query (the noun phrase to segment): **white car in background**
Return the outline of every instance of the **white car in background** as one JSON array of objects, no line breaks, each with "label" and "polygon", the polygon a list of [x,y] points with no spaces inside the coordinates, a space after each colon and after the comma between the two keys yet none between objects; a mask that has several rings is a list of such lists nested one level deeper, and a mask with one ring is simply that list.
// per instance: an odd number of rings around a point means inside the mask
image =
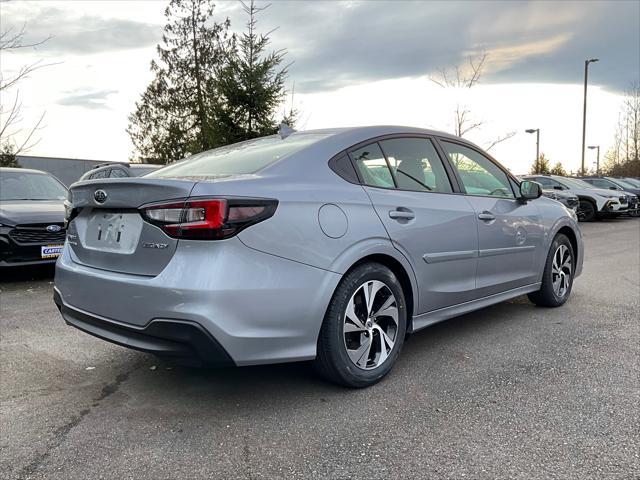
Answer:
[{"label": "white car in background", "polygon": [[559,191],[567,191],[578,196],[579,200],[579,206],[576,212],[580,221],[592,221],[597,218],[610,217],[615,217],[625,213],[628,208],[627,196],[621,192],[617,192],[610,190],[594,188],[593,185],[578,179],[552,175],[527,175],[522,178],[535,181],[542,185],[544,189],[551,189]]}]

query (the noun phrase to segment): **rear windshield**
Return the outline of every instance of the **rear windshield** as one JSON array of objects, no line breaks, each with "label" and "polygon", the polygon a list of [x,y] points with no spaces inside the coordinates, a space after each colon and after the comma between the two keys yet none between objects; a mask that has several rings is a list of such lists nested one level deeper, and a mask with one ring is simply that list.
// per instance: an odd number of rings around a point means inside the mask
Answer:
[{"label": "rear windshield", "polygon": [[151,172],[158,170],[158,167],[150,166],[152,167],[132,167],[130,168],[132,173],[136,176],[143,176]]},{"label": "rear windshield", "polygon": [[277,161],[302,149],[328,136],[321,134],[295,134],[283,139],[278,136],[264,137],[200,153],[151,173],[145,176],[154,178],[171,177],[213,176],[222,175],[245,174],[254,173]]},{"label": "rear windshield", "polygon": [[27,200],[39,201],[46,200],[64,200],[67,195],[67,189],[56,179],[46,174],[27,172],[0,172],[0,201]]}]

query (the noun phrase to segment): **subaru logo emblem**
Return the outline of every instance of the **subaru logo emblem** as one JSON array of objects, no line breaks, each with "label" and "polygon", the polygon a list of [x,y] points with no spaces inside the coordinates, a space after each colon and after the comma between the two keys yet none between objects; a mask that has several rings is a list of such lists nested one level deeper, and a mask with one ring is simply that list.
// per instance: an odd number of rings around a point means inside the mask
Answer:
[{"label": "subaru logo emblem", "polygon": [[58,225],[50,225],[46,227],[46,231],[53,233],[58,232],[62,230],[62,227]]},{"label": "subaru logo emblem", "polygon": [[107,193],[103,190],[96,190],[94,193],[94,198],[97,203],[103,203],[106,201],[107,197]]}]

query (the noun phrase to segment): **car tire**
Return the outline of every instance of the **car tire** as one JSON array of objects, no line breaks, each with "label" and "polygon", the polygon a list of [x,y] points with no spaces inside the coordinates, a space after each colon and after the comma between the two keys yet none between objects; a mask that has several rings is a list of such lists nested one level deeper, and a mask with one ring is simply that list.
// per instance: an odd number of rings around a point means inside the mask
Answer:
[{"label": "car tire", "polygon": [[579,205],[577,213],[579,221],[590,222],[596,219],[597,212],[596,207],[592,201],[588,200],[582,200],[581,198]]},{"label": "car tire", "polygon": [[374,263],[366,263],[356,267],[345,275],[336,289],[327,310],[319,336],[317,357],[314,363],[315,370],[327,380],[349,387],[362,388],[377,383],[390,371],[399,355],[404,342],[407,322],[406,304],[401,284],[391,270],[382,264]]},{"label": "car tire", "polygon": [[554,239],[549,250],[546,261],[540,290],[529,294],[528,297],[535,305],[546,307],[558,307],[562,305],[566,302],[570,295],[573,283],[573,277],[575,269],[575,254],[572,245],[567,236],[563,234],[558,234]]}]

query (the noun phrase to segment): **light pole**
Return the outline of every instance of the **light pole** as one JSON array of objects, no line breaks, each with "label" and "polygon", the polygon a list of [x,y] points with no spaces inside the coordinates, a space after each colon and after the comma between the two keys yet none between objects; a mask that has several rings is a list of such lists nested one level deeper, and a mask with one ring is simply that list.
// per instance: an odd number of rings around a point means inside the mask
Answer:
[{"label": "light pole", "polygon": [[582,144],[581,167],[581,174],[584,175],[585,173],[585,149],[586,127],[587,98],[588,69],[589,64],[599,61],[596,57],[591,59],[585,60],[584,73],[584,89],[583,112],[583,123]]},{"label": "light pole", "polygon": [[600,152],[600,146],[598,145],[594,146],[588,146],[589,149],[594,150],[592,149],[597,149],[597,153],[596,170],[596,175],[598,175],[600,174],[599,170]]},{"label": "light pole", "polygon": [[539,168],[539,148],[540,134],[540,130],[539,128],[537,129],[527,129],[526,132],[532,134],[532,133],[536,133],[536,152],[535,167],[536,173],[540,173]]}]

